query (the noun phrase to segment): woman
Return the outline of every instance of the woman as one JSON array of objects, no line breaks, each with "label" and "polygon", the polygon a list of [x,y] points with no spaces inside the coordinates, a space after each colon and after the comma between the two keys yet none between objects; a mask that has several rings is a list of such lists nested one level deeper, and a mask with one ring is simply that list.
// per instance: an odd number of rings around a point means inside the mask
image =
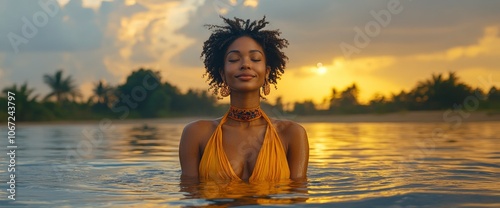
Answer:
[{"label": "woman", "polygon": [[287,57],[281,50],[288,45],[287,40],[279,38],[280,32],[276,30],[261,30],[269,23],[264,19],[257,21],[244,20],[237,18],[233,20],[221,17],[227,25],[222,26],[212,25],[207,27],[214,32],[204,44],[202,54],[210,87],[216,96],[230,97],[230,109],[223,117],[215,120],[201,120],[190,123],[184,129],[180,140],[179,154],[182,172],[181,180],[205,181],[210,180],[257,182],[259,181],[302,180],[306,179],[309,151],[307,135],[303,127],[291,121],[269,119],[265,113],[260,109],[261,87],[264,95],[269,95],[270,84],[276,84],[284,70]]}]

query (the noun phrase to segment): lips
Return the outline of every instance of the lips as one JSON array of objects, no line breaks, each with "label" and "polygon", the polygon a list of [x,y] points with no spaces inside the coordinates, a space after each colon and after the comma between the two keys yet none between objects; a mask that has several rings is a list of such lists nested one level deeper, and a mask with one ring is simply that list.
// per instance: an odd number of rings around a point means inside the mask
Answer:
[{"label": "lips", "polygon": [[235,77],[240,80],[245,81],[247,81],[255,77],[255,75],[244,73],[242,74],[236,75]]}]

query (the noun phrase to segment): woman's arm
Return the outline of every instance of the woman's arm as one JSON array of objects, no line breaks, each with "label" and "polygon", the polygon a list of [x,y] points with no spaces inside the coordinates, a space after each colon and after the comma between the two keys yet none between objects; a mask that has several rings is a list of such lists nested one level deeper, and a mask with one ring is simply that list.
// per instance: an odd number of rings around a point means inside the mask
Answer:
[{"label": "woman's arm", "polygon": [[304,128],[300,125],[292,121],[286,130],[286,134],[288,139],[288,147],[287,158],[290,170],[290,178],[293,180],[305,180],[307,177],[307,172],[309,156],[309,147],[307,134]]},{"label": "woman's arm", "polygon": [[181,180],[187,179],[198,180],[198,169],[201,158],[200,153],[200,139],[199,130],[196,129],[200,127],[200,122],[194,122],[187,125],[184,129],[180,140],[179,149],[179,157],[181,168],[182,173],[181,174]]}]

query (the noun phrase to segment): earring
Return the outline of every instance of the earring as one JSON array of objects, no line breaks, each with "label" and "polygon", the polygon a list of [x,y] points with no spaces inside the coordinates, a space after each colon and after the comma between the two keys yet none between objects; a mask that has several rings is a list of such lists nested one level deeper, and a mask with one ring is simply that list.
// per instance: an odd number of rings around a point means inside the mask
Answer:
[{"label": "earring", "polygon": [[220,88],[220,94],[222,97],[226,97],[230,95],[230,90],[227,84],[223,83],[221,87]]},{"label": "earring", "polygon": [[264,86],[263,84],[262,90],[264,94],[265,96],[266,94],[266,96],[270,94],[270,86],[267,80],[266,79]]}]

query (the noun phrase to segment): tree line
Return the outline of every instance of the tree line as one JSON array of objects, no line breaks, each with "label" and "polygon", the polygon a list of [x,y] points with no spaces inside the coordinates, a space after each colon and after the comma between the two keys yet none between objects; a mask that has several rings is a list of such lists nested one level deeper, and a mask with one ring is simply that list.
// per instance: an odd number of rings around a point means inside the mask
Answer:
[{"label": "tree line", "polygon": [[[16,121],[78,120],[108,118],[112,119],[143,118],[158,118],[188,116],[220,116],[228,109],[227,104],[218,104],[216,97],[206,90],[189,89],[187,92],[183,93],[175,86],[163,80],[159,72],[150,69],[140,68],[129,75],[124,83],[113,86],[102,80],[95,82],[92,91],[92,96],[85,100],[75,84],[75,80],[69,75],[64,77],[63,70],[58,70],[53,74],[47,74],[43,76],[43,82],[50,87],[51,91],[46,95],[42,97],[34,93],[34,89],[29,87],[27,83],[13,85],[3,89],[3,93],[0,97],[0,115],[7,118],[7,91],[15,94],[15,110]],[[486,92],[478,88],[474,89],[468,85],[460,81],[455,73],[450,72],[446,78],[443,74],[435,74],[429,79],[417,83],[415,87],[409,91],[401,91],[388,97],[381,95],[374,95],[373,99],[367,104],[360,104],[359,99],[359,89],[355,83],[341,91],[333,88],[330,97],[323,99],[328,109],[318,109],[318,105],[311,100],[293,103],[293,107],[285,109],[281,97],[277,98],[274,105],[264,100],[262,107],[267,111],[271,110],[275,113],[290,113],[298,115],[317,115],[340,114],[369,113],[385,113],[402,111],[441,110],[460,107],[472,103],[467,103],[467,98],[474,97],[479,103],[478,108],[483,110],[488,109],[500,110],[500,90],[493,86]]]},{"label": "tree line", "polygon": [[389,96],[385,96],[380,94],[375,94],[368,104],[360,104],[359,99],[359,87],[354,83],[342,91],[333,88],[330,96],[323,101],[328,103],[328,110],[318,110],[315,103],[309,100],[303,102],[295,103],[293,112],[304,115],[316,114],[320,115],[329,114],[379,113],[385,113],[407,111],[441,110],[450,109],[458,110],[466,108],[477,110],[491,110],[496,111],[500,110],[500,89],[493,86],[486,91],[479,88],[474,88],[461,81],[455,72],[449,72],[446,77],[442,74],[434,74],[428,79],[418,82],[415,87],[408,91],[402,90]]},{"label": "tree line", "polygon": [[123,84],[112,86],[101,80],[94,83],[92,96],[84,100],[81,93],[76,86],[74,79],[70,76],[65,77],[62,70],[58,70],[55,74],[47,74],[43,76],[44,83],[50,87],[51,92],[41,98],[38,94],[34,94],[34,89],[29,87],[27,83],[21,85],[15,84],[3,89],[3,94],[0,98],[0,115],[7,116],[7,100],[6,96],[9,91],[15,94],[16,120],[23,121],[73,120],[78,120],[108,118],[113,119],[148,118],[215,115],[225,111],[224,106],[216,105],[216,97],[203,90],[190,89],[185,93],[181,93],[177,87],[167,82],[163,82],[159,72],[148,69],[140,68],[129,75]]}]

